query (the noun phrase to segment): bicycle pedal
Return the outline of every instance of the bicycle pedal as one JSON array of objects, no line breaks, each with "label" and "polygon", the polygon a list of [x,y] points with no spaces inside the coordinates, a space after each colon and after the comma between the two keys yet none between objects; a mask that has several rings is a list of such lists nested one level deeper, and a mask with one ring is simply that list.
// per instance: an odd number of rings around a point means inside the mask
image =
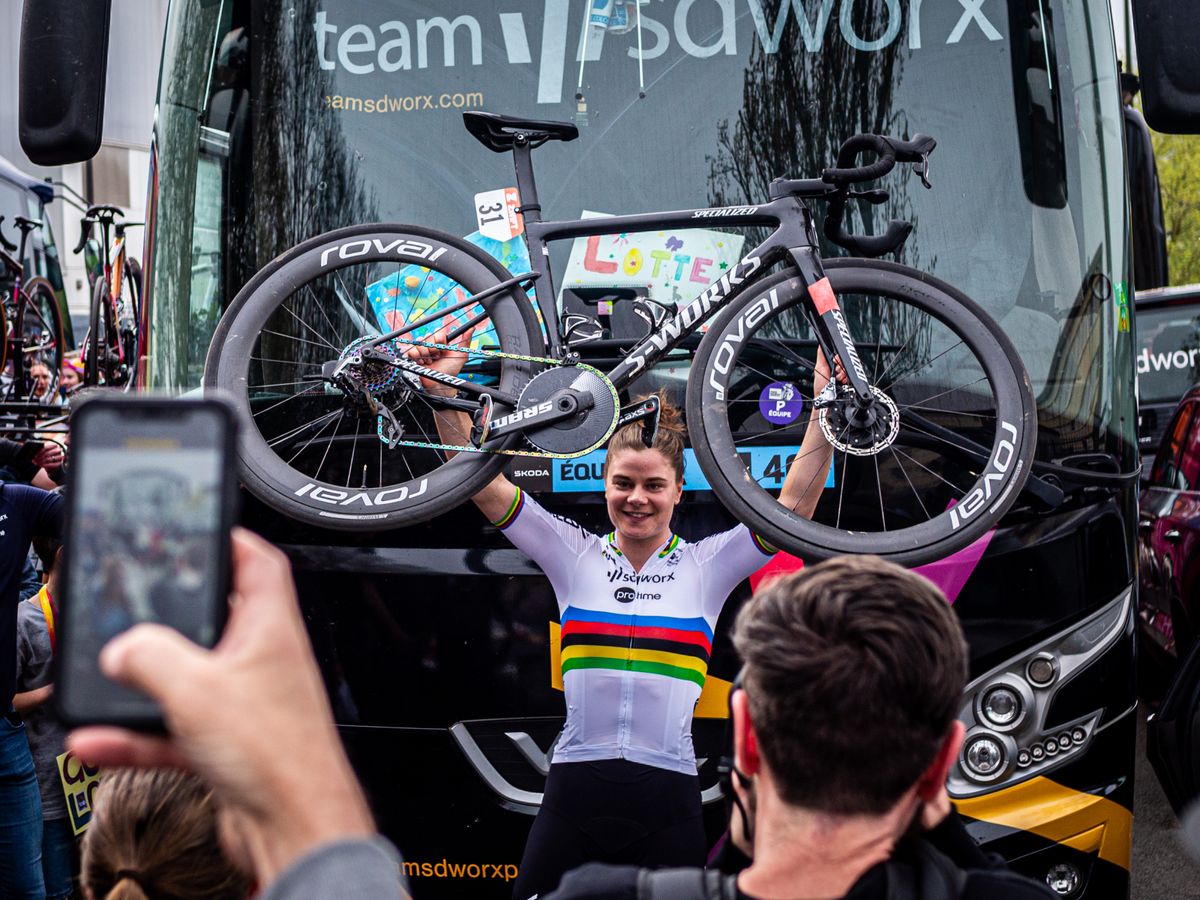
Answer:
[{"label": "bicycle pedal", "polygon": [[493,406],[492,396],[483,393],[480,397],[481,406],[473,415],[472,420],[473,422],[469,437],[473,446],[480,448],[486,441],[490,431]]}]

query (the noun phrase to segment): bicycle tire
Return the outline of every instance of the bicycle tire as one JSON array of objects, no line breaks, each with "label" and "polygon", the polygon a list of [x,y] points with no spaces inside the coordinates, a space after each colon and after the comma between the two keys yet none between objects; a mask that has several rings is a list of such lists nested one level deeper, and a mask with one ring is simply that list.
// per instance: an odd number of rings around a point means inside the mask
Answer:
[{"label": "bicycle tire", "polygon": [[[1029,378],[1010,339],[985,311],[959,291],[932,276],[883,260],[840,259],[825,261],[829,279],[855,340],[864,367],[896,403],[897,431],[885,448],[882,441],[866,454],[836,451],[832,463],[833,489],[826,488],[811,521],[782,506],[747,468],[745,456],[757,442],[772,447],[787,428],[805,429],[808,418],[785,401],[782,413],[770,390],[783,397],[792,383],[802,403],[811,403],[812,387],[804,394],[802,377],[784,377],[812,365],[797,348],[803,343],[802,283],[790,273],[778,274],[718,317],[699,347],[689,378],[687,410],[699,463],[715,493],[735,516],[772,545],[812,560],[845,553],[871,553],[909,567],[943,558],[981,537],[1010,508],[1029,473],[1036,446],[1036,406]],[[780,453],[773,476],[780,484],[791,460]],[[788,418],[791,423],[780,428],[767,419],[767,413]],[[988,451],[972,460],[967,440]],[[955,432],[954,444],[947,441],[943,427]],[[869,490],[873,468],[876,497]]]},{"label": "bicycle tire", "polygon": [[84,343],[84,385],[90,387],[108,383],[107,377],[110,336],[113,329],[110,294],[106,278],[98,278],[94,284],[89,311],[89,327]]},{"label": "bicycle tire", "polygon": [[123,390],[128,391],[134,388],[141,368],[141,317],[142,271],[137,259],[127,258],[124,265],[125,295],[128,301],[127,320],[118,323],[117,327],[121,344],[121,354],[125,368]]},{"label": "bicycle tire", "polygon": [[48,402],[56,393],[63,360],[63,332],[58,296],[50,282],[41,276],[29,280],[23,288],[23,295],[17,311],[16,330],[22,345],[22,368],[26,371],[36,362],[44,363],[51,372],[50,387],[43,402]]},{"label": "bicycle tire", "polygon": [[[423,227],[393,224],[368,224],[339,229],[310,239],[272,261],[240,291],[216,328],[205,363],[204,388],[228,397],[239,411],[238,464],[245,488],[273,509],[304,523],[346,531],[373,531],[419,523],[461,504],[498,474],[506,459],[498,454],[461,452],[447,461],[441,452],[411,448],[384,449],[370,420],[364,444],[359,415],[349,453],[329,462],[328,455],[339,438],[344,406],[314,468],[316,433],[288,460],[271,445],[290,453],[307,432],[278,431],[281,405],[301,398],[284,412],[293,419],[282,423],[286,429],[303,416],[296,409],[337,412],[334,401],[346,402],[324,386],[316,395],[301,377],[288,382],[289,373],[311,374],[318,363],[361,339],[363,323],[379,324],[368,298],[375,273],[393,270],[398,298],[416,277],[420,284],[412,289],[413,306],[434,283],[462,287],[470,297],[513,276],[495,259],[463,240]],[[501,352],[522,356],[544,356],[542,329],[528,297],[516,287],[482,301]],[[499,390],[518,396],[537,364],[506,358],[493,360]],[[429,407],[414,394],[416,402],[396,407],[416,423]],[[510,449],[521,437],[516,434],[492,445],[496,449]],[[378,448],[377,478],[365,454]],[[293,387],[288,395],[273,388]],[[311,432],[321,415],[306,426]]]}]

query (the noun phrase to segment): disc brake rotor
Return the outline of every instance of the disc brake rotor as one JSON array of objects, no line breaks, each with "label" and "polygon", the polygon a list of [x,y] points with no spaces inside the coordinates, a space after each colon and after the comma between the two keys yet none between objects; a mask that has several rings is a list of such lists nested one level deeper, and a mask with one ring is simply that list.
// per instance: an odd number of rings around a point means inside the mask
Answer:
[{"label": "disc brake rotor", "polygon": [[862,456],[875,455],[893,444],[899,432],[900,418],[896,403],[877,387],[872,386],[873,403],[865,409],[859,409],[853,396],[838,400],[819,411],[819,423],[826,440],[836,449],[851,455]]}]

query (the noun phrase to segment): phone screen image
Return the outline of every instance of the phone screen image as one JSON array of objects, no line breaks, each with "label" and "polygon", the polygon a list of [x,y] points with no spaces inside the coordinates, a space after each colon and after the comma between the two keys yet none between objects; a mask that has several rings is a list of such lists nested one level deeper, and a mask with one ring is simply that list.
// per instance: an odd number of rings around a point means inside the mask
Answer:
[{"label": "phone screen image", "polygon": [[172,627],[196,643],[209,647],[215,642],[226,599],[225,573],[229,540],[226,504],[227,421],[220,410],[201,404],[171,413],[139,410],[136,403],[117,402],[82,411],[73,436],[76,458],[71,487],[64,593],[60,704],[69,719],[101,721],[153,719],[158,708],[142,695],[111,682],[100,673],[97,656],[106,642],[140,622],[154,622]]}]

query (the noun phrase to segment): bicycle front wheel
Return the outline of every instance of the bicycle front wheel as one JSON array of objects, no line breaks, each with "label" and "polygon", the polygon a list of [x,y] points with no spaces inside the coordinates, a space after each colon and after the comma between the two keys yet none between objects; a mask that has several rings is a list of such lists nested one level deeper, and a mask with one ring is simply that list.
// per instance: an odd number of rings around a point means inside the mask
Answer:
[{"label": "bicycle front wheel", "polygon": [[[513,356],[543,356],[542,332],[528,297],[516,286],[472,304],[469,299],[513,276],[494,259],[466,241],[416,226],[378,224],[349,227],[313,238],[271,262],[239,293],[217,327],[206,359],[204,385],[231,398],[243,416],[238,452],[241,476],[247,488],[272,508],[310,525],[352,531],[372,531],[418,523],[458,505],[498,475],[506,457],[472,451],[466,428],[458,428],[443,442],[434,423],[435,408],[419,382],[387,363],[355,363],[350,367],[361,389],[353,397],[328,379],[331,373],[370,339],[407,325],[422,323],[404,337],[428,341],[442,329],[472,334],[462,377],[509,396],[518,396],[537,364]],[[404,432],[394,447],[380,439],[383,406]],[[401,338],[376,348],[395,358],[412,346]],[[520,437],[514,435],[488,449],[510,449]]]},{"label": "bicycle front wheel", "polygon": [[112,385],[119,360],[115,359],[113,340],[115,332],[110,291],[106,279],[100,277],[94,282],[89,313],[89,328],[84,340],[84,386]]},{"label": "bicycle front wheel", "polygon": [[1014,502],[1029,471],[1036,445],[1036,407],[1030,383],[1015,348],[996,322],[965,295],[934,277],[883,260],[827,260],[826,271],[877,400],[870,428],[860,428],[848,396],[818,410],[813,421],[825,437],[816,453],[833,444],[832,464],[814,470],[803,490],[819,480],[826,484],[811,520],[782,505],[777,498],[812,416],[816,339],[804,310],[800,279],[784,274],[764,283],[763,289],[721,314],[702,342],[690,374],[687,405],[697,457],[714,491],[731,511],[768,542],[809,559],[870,552],[909,567],[946,557],[987,532]]}]

